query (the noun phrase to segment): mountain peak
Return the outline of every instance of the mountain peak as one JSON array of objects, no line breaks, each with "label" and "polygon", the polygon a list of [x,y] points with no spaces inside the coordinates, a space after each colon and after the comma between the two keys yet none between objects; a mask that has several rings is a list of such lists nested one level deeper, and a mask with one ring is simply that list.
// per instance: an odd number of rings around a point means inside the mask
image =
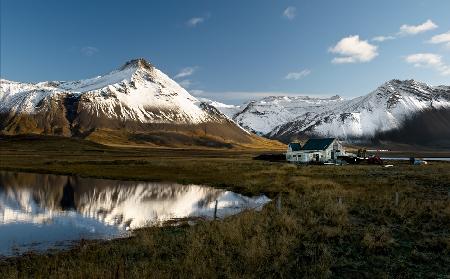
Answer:
[{"label": "mountain peak", "polygon": [[344,100],[344,98],[340,97],[342,96],[335,94],[337,95],[334,95],[328,98],[331,100]]},{"label": "mountain peak", "polygon": [[[144,59],[134,59],[126,62],[123,66],[103,75],[77,81],[45,82],[29,84],[12,82],[0,79],[0,134],[15,134],[35,133],[40,134],[71,136],[75,135],[80,137],[91,136],[105,143],[111,143],[108,134],[115,133],[123,140],[140,144],[165,145],[176,147],[183,145],[202,145],[206,147],[231,147],[236,144],[252,144],[257,138],[243,130],[226,116],[207,104],[201,103],[173,80]],[[105,142],[102,138],[108,138]]]},{"label": "mountain peak", "polygon": [[126,62],[120,69],[121,70],[132,68],[141,68],[149,70],[153,70],[154,68],[154,67],[151,63],[147,61],[143,58],[136,58],[138,59],[133,59]]},{"label": "mountain peak", "polygon": [[396,79],[392,79],[383,84],[382,86],[390,85],[391,86],[428,86],[426,83],[420,82],[414,79],[402,80]]}]

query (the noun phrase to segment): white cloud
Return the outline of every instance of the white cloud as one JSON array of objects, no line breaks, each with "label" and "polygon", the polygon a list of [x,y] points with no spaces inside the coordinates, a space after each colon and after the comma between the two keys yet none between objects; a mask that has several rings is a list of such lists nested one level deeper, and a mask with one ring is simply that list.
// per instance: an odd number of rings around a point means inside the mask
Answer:
[{"label": "white cloud", "polygon": [[191,67],[186,67],[180,70],[173,78],[177,80],[177,83],[181,86],[186,89],[190,88],[192,85],[197,84],[191,80],[192,79],[186,78],[191,76],[197,71],[198,67],[197,66],[193,66]]},{"label": "white cloud", "polygon": [[404,35],[414,35],[425,32],[431,30],[432,30],[438,27],[434,22],[429,19],[427,21],[419,25],[413,26],[415,25],[407,25],[405,24],[400,27],[400,31],[399,34]]},{"label": "white cloud", "polygon": [[343,64],[352,63],[356,63],[356,59],[353,57],[336,57],[332,59],[332,63],[335,64]]},{"label": "white cloud", "polygon": [[421,24],[417,25],[409,25],[405,24],[400,27],[400,31],[394,36],[395,35],[381,36],[377,36],[372,38],[371,41],[378,42],[383,42],[385,41],[397,39],[397,36],[408,35],[414,35],[425,32],[431,30],[432,30],[438,27],[432,20],[428,19],[427,21]]},{"label": "white cloud", "polygon": [[442,59],[442,56],[436,54],[430,53],[416,53],[418,54],[413,54],[406,57],[405,60],[408,63],[412,64],[416,67],[432,68],[433,69],[437,71],[442,75],[450,75],[450,66],[445,64]]},{"label": "white cloud", "polygon": [[414,66],[419,67],[425,66],[438,65],[442,63],[441,58],[439,55],[428,53],[419,53],[417,54],[413,54],[406,57],[405,60],[409,63],[415,64],[414,65]]},{"label": "white cloud", "polygon": [[190,87],[192,85],[192,81],[188,79],[186,79],[184,80],[178,81],[178,84],[184,88],[186,89]]},{"label": "white cloud", "polygon": [[446,44],[447,47],[450,48],[450,31],[448,31],[448,32],[436,35],[431,38],[428,42],[434,44]]},{"label": "white cloud", "polygon": [[99,49],[95,47],[89,46],[84,46],[86,47],[82,47],[80,50],[82,54],[89,57],[92,56],[98,52],[99,52]]},{"label": "white cloud", "polygon": [[342,38],[334,47],[329,48],[329,52],[334,53],[340,55],[340,57],[335,57],[331,62],[336,64],[349,63],[368,62],[375,58],[378,54],[377,49],[378,47],[369,43],[365,40],[360,40],[358,35]]},{"label": "white cloud", "polygon": [[283,11],[283,16],[290,20],[293,20],[296,16],[296,8],[292,6],[288,7]]},{"label": "white cloud", "polygon": [[204,22],[205,21],[205,17],[194,17],[190,19],[189,19],[186,23],[187,26],[191,27],[195,27],[200,24]]},{"label": "white cloud", "polygon": [[310,74],[311,72],[310,70],[306,69],[299,72],[291,72],[286,75],[284,79],[289,80],[298,80]]},{"label": "white cloud", "polygon": [[397,38],[393,36],[377,36],[373,38],[370,40],[377,42],[382,42],[390,40],[393,40]]},{"label": "white cloud", "polygon": [[174,79],[182,78],[190,76],[194,74],[197,69],[196,65],[195,67],[188,67],[181,69],[181,71],[177,74],[174,77]]}]

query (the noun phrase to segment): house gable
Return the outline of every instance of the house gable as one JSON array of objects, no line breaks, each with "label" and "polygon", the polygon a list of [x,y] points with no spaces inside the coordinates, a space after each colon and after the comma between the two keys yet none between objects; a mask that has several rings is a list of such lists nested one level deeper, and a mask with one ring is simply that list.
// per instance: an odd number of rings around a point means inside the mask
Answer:
[{"label": "house gable", "polygon": [[289,150],[294,152],[295,151],[301,151],[302,149],[301,144],[299,143],[289,143]]}]

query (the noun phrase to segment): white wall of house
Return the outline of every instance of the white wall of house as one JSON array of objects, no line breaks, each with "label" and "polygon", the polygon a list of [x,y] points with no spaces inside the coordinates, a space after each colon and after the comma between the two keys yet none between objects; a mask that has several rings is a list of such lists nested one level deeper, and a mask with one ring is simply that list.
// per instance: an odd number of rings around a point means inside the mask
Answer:
[{"label": "white wall of house", "polygon": [[306,163],[310,161],[309,156],[309,154],[302,151],[290,151],[292,152],[287,152],[286,157],[287,161],[294,162]]}]

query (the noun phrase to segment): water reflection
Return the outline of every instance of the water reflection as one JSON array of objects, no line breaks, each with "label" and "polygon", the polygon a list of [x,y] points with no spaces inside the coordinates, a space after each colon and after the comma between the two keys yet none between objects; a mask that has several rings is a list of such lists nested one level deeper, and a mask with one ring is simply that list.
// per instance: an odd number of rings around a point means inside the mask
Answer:
[{"label": "water reflection", "polygon": [[258,209],[269,200],[264,196],[250,198],[231,192],[198,185],[183,185],[171,183],[153,183],[84,178],[70,176],[9,172],[0,172],[0,254],[9,255],[15,252],[19,253],[29,250],[40,250],[57,245],[65,246],[71,241],[82,239],[106,239],[119,237],[127,234],[127,230],[140,228],[145,226],[158,225],[165,221],[176,218],[197,217],[211,218],[214,213],[215,200],[219,201],[217,213],[219,218],[238,213],[246,208]]}]

